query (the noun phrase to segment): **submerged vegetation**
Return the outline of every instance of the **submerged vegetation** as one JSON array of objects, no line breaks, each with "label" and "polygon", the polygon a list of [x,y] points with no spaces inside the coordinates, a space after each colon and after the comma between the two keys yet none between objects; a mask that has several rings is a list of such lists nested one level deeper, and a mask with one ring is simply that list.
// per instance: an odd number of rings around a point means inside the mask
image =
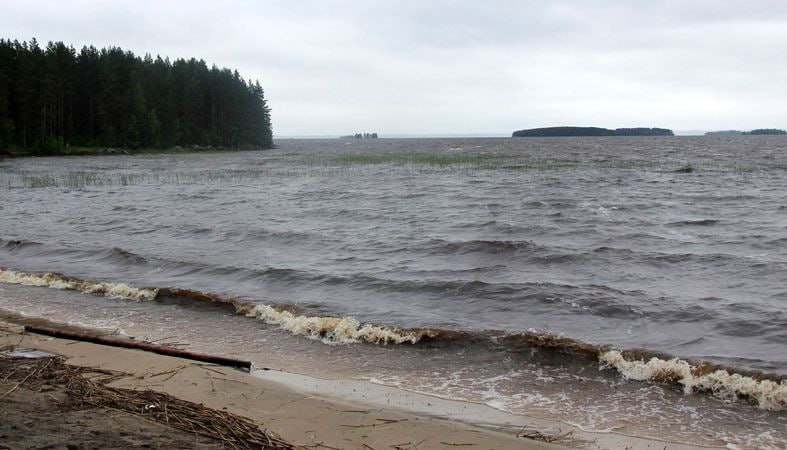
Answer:
[{"label": "submerged vegetation", "polygon": [[347,154],[340,155],[335,158],[337,163],[350,165],[359,164],[385,164],[408,165],[453,166],[465,165],[466,166],[472,165],[478,167],[499,167],[505,164],[511,157],[493,155],[475,154],[451,153],[432,153],[425,152],[421,153],[403,153]]},{"label": "submerged vegetation", "polygon": [[97,186],[120,187],[142,185],[193,185],[216,184],[223,185],[265,183],[272,177],[355,176],[379,175],[380,171],[418,175],[423,174],[453,174],[473,176],[483,176],[496,173],[520,173],[547,174],[553,172],[591,170],[622,170],[670,174],[692,174],[696,172],[727,172],[750,173],[757,171],[787,170],[785,166],[751,166],[715,161],[679,161],[667,162],[651,160],[585,160],[562,158],[529,158],[513,155],[446,153],[388,153],[384,154],[347,154],[330,156],[293,158],[291,162],[279,165],[260,164],[252,167],[228,169],[173,170],[140,171],[132,170],[84,171],[4,170],[0,171],[0,185],[9,189],[18,188],[55,188],[80,189]]},{"label": "submerged vegetation", "polygon": [[50,42],[43,49],[34,38],[29,43],[0,39],[0,152],[11,150],[39,154],[80,154],[69,150],[74,147],[170,148],[176,146],[230,148],[269,148],[273,145],[269,110],[259,81],[246,80],[236,71],[207,65],[204,60],[155,58],[148,54],[140,57],[116,47],[98,49],[88,45],[79,50],[60,42]]}]

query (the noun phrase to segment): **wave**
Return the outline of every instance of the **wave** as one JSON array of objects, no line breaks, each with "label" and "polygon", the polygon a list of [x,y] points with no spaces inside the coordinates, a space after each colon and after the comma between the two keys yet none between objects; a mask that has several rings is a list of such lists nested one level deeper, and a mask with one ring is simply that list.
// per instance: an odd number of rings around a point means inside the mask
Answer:
[{"label": "wave", "polygon": [[[50,256],[88,259],[103,265],[107,263],[140,273],[152,270],[173,278],[218,276],[240,282],[256,280],[287,285],[337,286],[378,292],[414,294],[450,292],[454,295],[469,298],[486,298],[505,303],[526,299],[541,307],[554,304],[556,299],[580,308],[573,308],[572,313],[624,318],[642,315],[646,303],[628,300],[644,295],[639,291],[619,291],[606,286],[561,284],[530,282],[479,280],[477,276],[467,276],[472,273],[482,273],[488,269],[480,266],[495,264],[501,260],[496,257],[488,261],[472,261],[476,266],[462,274],[436,271],[421,271],[407,276],[358,273],[342,275],[317,271],[275,267],[258,267],[252,268],[184,261],[140,254],[121,248],[71,248],[46,245],[30,241],[0,240],[0,249],[10,254],[35,257]],[[492,241],[483,240],[457,241],[431,240],[426,244],[409,250],[437,255],[448,255],[504,252],[508,262],[517,257],[522,264],[532,264],[540,266],[569,266],[573,264],[634,262],[659,267],[688,264],[742,271],[761,270],[753,263],[763,263],[760,259],[728,254],[662,253],[603,246],[584,252],[536,244],[529,241]],[[787,267],[784,262],[767,261],[771,270]]]},{"label": "wave", "polygon": [[0,242],[2,242],[2,247],[3,247],[9,250],[14,250],[21,249],[29,247],[36,247],[44,245],[44,244],[38,242],[25,240],[4,240],[0,239]]},{"label": "wave", "polygon": [[771,250],[774,248],[785,248],[783,247],[787,242],[787,237],[783,237],[764,242],[755,244],[756,247]]},{"label": "wave", "polygon": [[531,241],[482,240],[458,241],[450,241],[439,239],[435,239],[428,242],[423,246],[430,251],[430,253],[439,255],[444,254],[454,256],[458,254],[473,253],[485,253],[496,254],[526,250],[534,250],[541,247]]},{"label": "wave", "polygon": [[330,236],[320,235],[310,232],[303,232],[288,230],[256,229],[248,231],[225,233],[225,236],[230,238],[235,237],[239,237],[245,240],[257,241],[258,240],[274,240],[278,242],[321,242],[331,240]]},{"label": "wave", "polygon": [[[164,273],[173,277],[212,277],[217,276],[241,282],[256,280],[291,285],[337,286],[370,291],[412,295],[449,292],[453,295],[466,298],[487,298],[506,303],[515,302],[525,298],[544,308],[560,301],[585,308],[574,308],[573,312],[581,314],[594,314],[609,317],[630,317],[641,312],[619,299],[639,295],[639,292],[621,291],[603,286],[557,284],[545,282],[492,282],[475,279],[466,279],[468,274],[482,272],[487,269],[477,267],[460,273],[437,272],[414,274],[416,278],[392,278],[361,273],[344,275],[278,267],[250,268],[175,260],[152,256],[144,256],[122,248],[100,249],[83,248],[77,249],[54,247],[23,241],[4,241],[4,246],[11,252],[39,255],[43,252],[57,256],[69,255],[117,265],[124,268],[136,266],[134,271],[155,269],[157,273]],[[554,265],[566,264],[585,258],[583,254],[563,253],[524,241],[486,241],[482,240],[456,242],[433,240],[431,249],[451,255],[457,247],[468,251],[515,251],[519,249],[534,248],[532,252],[528,251],[526,258],[534,263]]]},{"label": "wave", "polygon": [[135,253],[118,247],[114,247],[111,249],[103,252],[101,259],[109,261],[115,261],[123,263],[140,264],[147,264],[148,260],[144,257]]},{"label": "wave", "polygon": [[436,344],[465,346],[479,344],[501,346],[514,351],[530,348],[543,349],[596,362],[603,368],[613,368],[625,378],[639,381],[664,382],[682,386],[684,393],[708,393],[726,400],[747,399],[753,401],[762,409],[780,411],[787,409],[787,377],[677,358],[667,354],[640,349],[620,351],[607,346],[590,344],[567,336],[534,330],[507,332],[494,330],[474,331],[462,331],[433,328],[406,328],[362,322],[351,316],[316,316],[304,314],[295,305],[273,305],[255,304],[209,293],[181,288],[137,288],[124,283],[101,282],[78,279],[55,273],[38,274],[0,268],[0,282],[78,291],[86,294],[101,295],[108,298],[142,301],[166,301],[170,299],[189,302],[202,302],[232,309],[238,314],[258,319],[297,335],[319,340],[327,344],[350,344],[359,343],[382,344]]},{"label": "wave", "polygon": [[[594,256],[608,258],[611,262],[632,261],[641,264],[647,264],[656,266],[682,264],[692,264],[699,267],[716,266],[735,266],[751,268],[755,264],[766,262],[773,265],[785,265],[784,261],[727,253],[670,253],[635,250],[624,248],[601,246],[592,250]],[[761,246],[770,250],[778,246],[782,242],[772,241],[776,244],[769,247]]]},{"label": "wave", "polygon": [[136,288],[124,283],[95,282],[67,277],[63,275],[55,273],[33,274],[0,268],[0,282],[24,285],[29,286],[46,287],[63,290],[73,290],[88,294],[102,295],[109,298],[125,299],[141,301],[152,301],[158,293],[158,289],[152,288]]},{"label": "wave", "polygon": [[123,283],[98,282],[78,279],[55,273],[36,274],[0,268],[0,282],[65,290],[72,290],[87,294],[102,295],[109,298],[143,301],[153,301],[161,296],[231,306],[238,313],[257,318],[291,332],[295,334],[319,339],[326,343],[342,343],[346,344],[362,342],[373,343],[415,344],[424,337],[435,335],[430,330],[406,330],[401,328],[361,323],[353,317],[328,317],[296,315],[285,307],[276,308],[269,305],[254,305],[208,293],[180,288],[136,288]]},{"label": "wave", "polygon": [[787,377],[722,366],[707,362],[697,362],[676,357],[663,353],[639,349],[623,351],[611,349],[605,346],[598,346],[564,336],[531,331],[509,334],[502,338],[508,342],[525,343],[541,348],[553,349],[565,353],[597,359],[603,368],[613,368],[625,378],[639,381],[662,382],[681,386],[685,394],[709,393],[718,398],[725,400],[745,399],[756,403],[759,408],[771,411],[784,411],[787,407]]},{"label": "wave", "polygon": [[620,299],[642,296],[644,292],[633,290],[625,291],[602,285],[576,285],[545,282],[495,283],[476,280],[458,280],[426,279],[402,280],[376,277],[362,274],[349,276],[327,275],[317,275],[289,269],[267,269],[264,273],[275,277],[279,280],[286,279],[293,282],[316,282],[322,285],[344,285],[380,293],[422,294],[427,293],[444,294],[450,292],[451,296],[472,299],[484,298],[493,300],[499,303],[519,303],[525,300],[535,308],[550,308],[557,303],[565,303],[573,306],[571,312],[577,314],[590,314],[613,318],[629,318],[641,316],[642,310]]},{"label": "wave", "polygon": [[688,220],[678,221],[672,222],[667,225],[672,226],[686,226],[684,225],[693,226],[707,226],[719,224],[721,220],[713,219],[699,219],[697,220]]},{"label": "wave", "polygon": [[328,317],[297,315],[285,310],[280,310],[268,305],[256,305],[249,308],[245,305],[238,309],[249,317],[255,317],[268,323],[276,325],[295,334],[317,338],[329,343],[342,343],[346,344],[359,342],[392,344],[401,344],[406,343],[415,344],[425,337],[435,337],[437,332],[432,330],[408,330],[396,327],[379,326],[372,324],[362,324],[353,317]]},{"label": "wave", "polygon": [[190,300],[230,306],[239,314],[259,319],[269,324],[275,325],[294,334],[318,339],[329,344],[341,343],[346,344],[362,342],[381,344],[392,343],[396,344],[409,343],[414,344],[426,337],[435,336],[430,330],[406,330],[396,327],[390,327],[371,324],[363,324],[353,317],[309,316],[298,313],[298,308],[294,305],[265,305],[245,303],[235,299],[230,299],[204,292],[178,288],[161,288],[157,291],[159,296]]},{"label": "wave", "polygon": [[615,369],[627,378],[640,381],[665,381],[682,385],[685,393],[709,392],[718,398],[733,400],[744,398],[754,400],[760,408],[773,411],[781,411],[787,408],[787,380],[758,379],[754,377],[730,372],[725,369],[712,369],[705,365],[693,365],[687,361],[678,358],[664,359],[653,357],[648,360],[627,360],[620,351],[608,351],[599,355],[599,360],[604,364]]},{"label": "wave", "polygon": [[143,256],[119,247],[89,249],[91,248],[75,248],[52,246],[38,242],[25,240],[6,240],[0,239],[0,247],[12,253],[21,252],[30,255],[40,255],[44,254],[51,255],[77,255],[97,259],[102,261],[137,264],[144,264],[148,263],[148,259]]}]

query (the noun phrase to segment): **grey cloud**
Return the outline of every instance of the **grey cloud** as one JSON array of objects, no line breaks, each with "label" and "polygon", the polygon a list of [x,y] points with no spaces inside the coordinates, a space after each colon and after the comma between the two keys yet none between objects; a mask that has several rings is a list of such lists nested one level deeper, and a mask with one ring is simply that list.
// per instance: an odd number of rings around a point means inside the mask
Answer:
[{"label": "grey cloud", "polygon": [[147,52],[175,57],[197,57],[222,66],[237,68],[245,77],[261,79],[272,107],[275,131],[280,134],[339,134],[362,128],[385,133],[428,133],[482,131],[509,132],[515,128],[569,123],[605,126],[664,126],[678,129],[787,127],[783,104],[787,98],[783,80],[787,74],[787,2],[766,0],[750,2],[714,1],[569,1],[367,0],[246,1],[224,2],[194,1],[42,1],[32,5],[6,1],[0,23],[6,38],[60,40],[75,44],[118,45],[140,54]]}]

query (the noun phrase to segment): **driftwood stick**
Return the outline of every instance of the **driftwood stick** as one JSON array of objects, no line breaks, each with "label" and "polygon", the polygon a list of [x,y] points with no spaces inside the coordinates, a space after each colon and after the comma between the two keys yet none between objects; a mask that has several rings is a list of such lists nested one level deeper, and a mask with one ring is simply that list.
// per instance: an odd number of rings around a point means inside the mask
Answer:
[{"label": "driftwood stick", "polygon": [[25,377],[12,388],[1,396],[0,395],[0,399],[3,399],[14,391],[27,381],[30,377],[37,373],[39,369],[36,369],[32,371]]},{"label": "driftwood stick", "polygon": [[251,362],[226,357],[201,354],[174,348],[157,345],[145,342],[128,341],[78,333],[37,326],[26,325],[24,328],[25,331],[49,336],[94,343],[104,345],[135,349],[151,352],[164,355],[205,362],[226,366],[246,369],[251,371]]}]

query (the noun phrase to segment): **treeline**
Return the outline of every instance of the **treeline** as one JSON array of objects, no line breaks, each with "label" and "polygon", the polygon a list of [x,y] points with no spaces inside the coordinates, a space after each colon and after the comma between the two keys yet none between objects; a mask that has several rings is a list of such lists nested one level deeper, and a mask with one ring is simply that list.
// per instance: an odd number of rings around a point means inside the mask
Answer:
[{"label": "treeline", "polygon": [[237,71],[208,65],[202,60],[153,58],[147,53],[143,58],[117,47],[99,49],[87,45],[79,51],[61,42],[50,42],[43,49],[34,38],[29,43],[0,39],[0,149],[19,148],[41,153],[57,153],[70,146],[94,147],[99,146],[138,148],[142,147],[161,148],[176,146],[208,146],[232,148],[272,148],[270,113],[259,81],[244,80]]},{"label": "treeline", "polygon": [[741,133],[744,135],[783,135],[787,134],[787,131],[780,129],[756,129],[746,132]]},{"label": "treeline", "polygon": [[614,130],[610,129],[595,127],[579,127],[563,126],[561,127],[549,127],[520,130],[513,132],[512,137],[577,137],[612,136],[675,136],[672,130],[660,128],[619,128]]},{"label": "treeline", "polygon": [[340,138],[345,139],[377,139],[379,135],[375,132],[371,133],[367,132],[364,133],[356,133],[353,135],[345,135],[340,137]]},{"label": "treeline", "polygon": [[674,136],[674,132],[670,129],[656,128],[647,128],[642,127],[638,128],[619,128],[615,130],[615,135],[618,136]]},{"label": "treeline", "polygon": [[743,135],[744,132],[739,130],[722,130],[718,131],[712,131],[704,133],[705,136],[738,136]]},{"label": "treeline", "polygon": [[786,135],[787,131],[780,129],[755,129],[750,131],[728,130],[706,132],[704,136],[729,136],[752,135]]}]

